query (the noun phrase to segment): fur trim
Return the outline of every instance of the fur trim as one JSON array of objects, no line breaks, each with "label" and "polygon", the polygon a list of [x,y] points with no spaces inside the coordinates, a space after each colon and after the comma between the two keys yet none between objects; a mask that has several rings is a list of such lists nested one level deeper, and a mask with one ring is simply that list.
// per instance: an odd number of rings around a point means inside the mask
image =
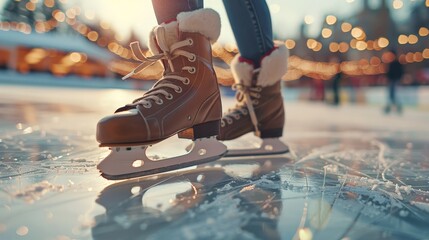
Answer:
[{"label": "fur trim", "polygon": [[197,32],[207,37],[212,43],[216,42],[220,34],[221,25],[220,18],[219,14],[212,9],[205,8],[207,9],[200,9],[190,12],[183,12],[177,15],[177,19],[179,23],[179,27],[180,31],[187,32]]},{"label": "fur trim", "polygon": [[[268,55],[262,58],[260,72],[257,81],[257,85],[262,87],[269,86],[273,85],[278,82],[281,78],[287,71],[287,62],[289,55],[287,48],[283,44],[273,51]],[[246,62],[239,60],[241,54],[237,54],[234,58],[231,63],[231,69],[235,82],[243,84],[247,86],[252,86],[252,81],[254,66]]]},{"label": "fur trim", "polygon": [[[153,29],[150,33],[148,41],[149,49],[153,54],[159,54],[161,50],[165,50],[165,51],[169,50],[169,46],[178,41],[178,33],[177,29],[178,25],[177,21],[174,21],[167,24],[162,24],[153,28]],[[165,36],[160,36],[163,35]]]},{"label": "fur trim", "polygon": [[245,85],[250,87],[252,78],[254,68],[253,65],[252,65],[247,62],[243,62],[239,61],[240,57],[240,54],[237,54],[233,59],[231,62],[231,71],[234,78],[235,83]]},{"label": "fur trim", "polygon": [[179,40],[179,30],[185,32],[197,32],[207,37],[212,43],[216,41],[220,34],[220,18],[217,12],[211,9],[200,9],[190,12],[182,12],[177,17],[177,21],[173,21],[168,23],[163,23],[153,28],[149,35],[148,43],[149,49],[154,55],[159,53],[163,50],[168,50],[171,45]]},{"label": "fur trim", "polygon": [[264,57],[261,62],[261,66],[257,82],[260,86],[264,87],[265,86],[269,86],[273,85],[279,81],[287,71],[287,65],[289,54],[289,50],[283,45],[281,45],[270,54]]}]

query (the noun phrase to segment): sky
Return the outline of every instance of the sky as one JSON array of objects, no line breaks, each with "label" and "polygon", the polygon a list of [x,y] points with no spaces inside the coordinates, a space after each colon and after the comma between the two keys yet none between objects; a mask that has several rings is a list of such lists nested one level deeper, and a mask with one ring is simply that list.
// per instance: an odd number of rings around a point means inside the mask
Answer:
[{"label": "sky", "polygon": [[[332,14],[338,17],[347,17],[360,10],[362,7],[363,0],[267,0],[271,12],[274,32],[279,37],[283,39],[296,37],[299,33],[300,26],[306,16],[313,19],[313,23],[309,25],[309,35],[316,36],[320,31],[320,27],[323,22],[324,18],[327,14]],[[149,31],[156,25],[156,20],[152,7],[151,0],[125,0],[121,1],[115,0],[66,0],[69,6],[79,5],[89,17],[94,17],[110,23],[118,33],[126,38],[132,28],[144,41]],[[234,40],[223,5],[221,0],[205,0],[205,7],[209,7],[216,10],[220,13],[222,21],[222,28],[220,42],[233,42]],[[406,18],[410,7],[424,0],[403,0],[404,6],[402,9],[393,11],[395,18],[399,20]],[[0,6],[2,6],[6,0],[0,0]],[[374,2],[378,2],[378,0],[370,0]],[[394,0],[387,0],[391,2]]]}]

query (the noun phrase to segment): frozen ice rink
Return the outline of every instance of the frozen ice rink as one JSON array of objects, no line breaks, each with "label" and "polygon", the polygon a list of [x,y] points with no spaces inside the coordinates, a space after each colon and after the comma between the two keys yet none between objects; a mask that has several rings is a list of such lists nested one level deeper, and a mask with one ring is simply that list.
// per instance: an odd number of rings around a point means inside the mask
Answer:
[{"label": "frozen ice rink", "polygon": [[[15,239],[61,240],[72,239],[429,239],[429,111],[405,108],[404,114],[383,115],[381,106],[347,105],[336,108],[319,103],[286,102],[287,122],[283,140],[291,147],[291,153],[279,156],[224,159],[206,165],[151,177],[116,182],[102,179],[95,166],[109,151],[98,147],[94,137],[97,120],[142,94],[138,91],[24,87],[0,85],[0,239],[10,240]],[[171,138],[151,149],[153,155],[164,157],[183,153],[189,142]],[[242,138],[234,147],[245,147],[257,142],[249,135]],[[226,106],[233,103],[232,98],[224,98]]]}]

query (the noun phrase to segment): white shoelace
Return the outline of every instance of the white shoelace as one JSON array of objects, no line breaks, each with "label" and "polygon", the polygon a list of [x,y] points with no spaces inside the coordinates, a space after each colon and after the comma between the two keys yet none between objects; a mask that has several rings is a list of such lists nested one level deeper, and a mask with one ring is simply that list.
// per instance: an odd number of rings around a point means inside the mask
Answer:
[{"label": "white shoelace", "polygon": [[[226,125],[225,120],[228,124],[232,124],[234,119],[239,120],[241,116],[239,115],[245,115],[249,114],[252,123],[254,127],[256,136],[260,136],[260,133],[258,121],[253,104],[257,105],[259,103],[257,99],[261,97],[260,93],[262,89],[259,87],[252,87],[246,86],[242,84],[234,84],[233,87],[234,90],[237,90],[237,100],[240,102],[244,102],[247,109],[242,106],[237,106],[233,109],[229,109],[228,113],[224,116],[221,122],[221,127]],[[251,97],[257,98],[253,101]]]},{"label": "white shoelace", "polygon": [[[174,96],[163,88],[173,89],[177,93],[182,93],[182,88],[171,82],[163,80],[174,79],[180,81],[187,86],[190,82],[190,79],[185,77],[179,76],[175,71],[172,60],[180,56],[186,57],[191,62],[195,62],[197,58],[195,54],[180,49],[180,48],[193,45],[193,39],[188,39],[174,43],[170,47],[165,47],[162,49],[169,49],[159,54],[150,57],[146,57],[143,53],[138,42],[134,42],[130,44],[132,53],[137,60],[141,63],[127,75],[122,78],[124,80],[142,71],[148,67],[154,64],[159,60],[167,60],[171,71],[166,74],[156,82],[152,89],[143,96],[133,101],[133,104],[140,104],[149,109],[152,105],[151,100],[152,100],[159,105],[163,104],[163,100],[158,95],[163,95],[167,100],[172,100]],[[165,39],[165,28],[161,28],[157,31],[162,34],[158,39],[159,45],[167,46]],[[185,66],[180,70],[194,74],[196,71],[195,67]]]}]

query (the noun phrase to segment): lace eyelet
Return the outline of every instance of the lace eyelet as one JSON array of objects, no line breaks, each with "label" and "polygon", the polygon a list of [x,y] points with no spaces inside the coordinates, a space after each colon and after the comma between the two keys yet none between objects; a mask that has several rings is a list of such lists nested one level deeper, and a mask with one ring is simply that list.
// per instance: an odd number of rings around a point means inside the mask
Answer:
[{"label": "lace eyelet", "polygon": [[148,103],[143,104],[143,107],[148,108],[148,109],[152,107],[152,105],[149,101]]},{"label": "lace eyelet", "polygon": [[225,123],[222,119],[221,123],[221,127],[225,127]]},{"label": "lace eyelet", "polygon": [[256,98],[260,98],[261,96],[261,94],[259,92],[256,96]]},{"label": "lace eyelet", "polygon": [[157,100],[156,102],[158,105],[162,105],[163,104],[163,100],[161,99]]},{"label": "lace eyelet", "polygon": [[233,117],[237,120],[241,119],[240,118],[240,115],[236,115]]},{"label": "lace eyelet", "polygon": [[168,100],[172,100],[173,99],[173,95],[171,94],[170,94],[166,96],[167,101]]},{"label": "lace eyelet", "polygon": [[251,102],[255,105],[258,105],[259,103],[259,101],[257,100],[255,100]]},{"label": "lace eyelet", "polygon": [[180,87],[177,88],[179,89],[175,89],[176,94],[177,93],[181,93],[182,92],[182,88]]},{"label": "lace eyelet", "polygon": [[191,62],[195,62],[197,58],[196,55],[194,55],[190,58],[188,58],[188,61]]},{"label": "lace eyelet", "polygon": [[261,87],[257,87],[257,91],[260,92],[262,91],[262,88]]},{"label": "lace eyelet", "polygon": [[193,40],[189,38],[190,39],[186,39],[188,40],[188,43],[191,47],[192,46],[194,42],[193,41]]},{"label": "lace eyelet", "polygon": [[234,123],[233,122],[231,119],[227,119],[227,123],[230,124]]},{"label": "lace eyelet", "polygon": [[196,73],[196,68],[194,67],[191,68],[190,69],[189,67],[188,72],[192,74]]},{"label": "lace eyelet", "polygon": [[186,78],[183,83],[186,85],[189,85],[190,83],[190,79],[188,78]]}]

